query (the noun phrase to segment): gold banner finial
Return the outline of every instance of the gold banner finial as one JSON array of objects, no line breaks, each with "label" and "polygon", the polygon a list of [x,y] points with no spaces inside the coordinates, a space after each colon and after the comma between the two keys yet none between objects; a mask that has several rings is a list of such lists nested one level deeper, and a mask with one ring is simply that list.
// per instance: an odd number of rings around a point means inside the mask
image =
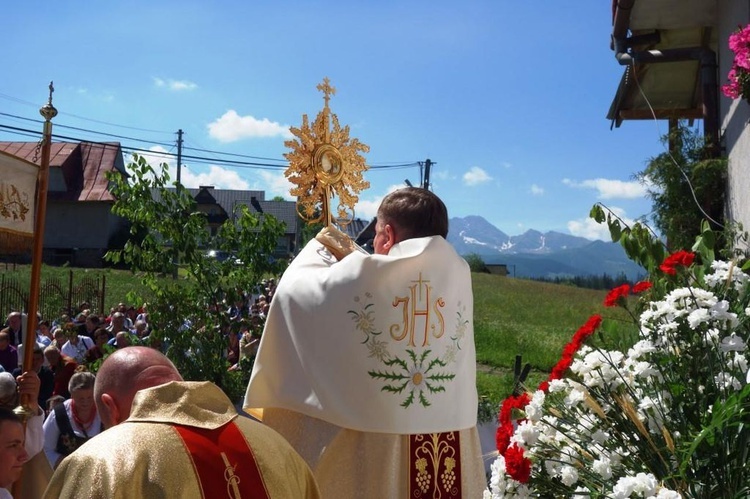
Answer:
[{"label": "gold banner finial", "polygon": [[369,146],[349,137],[349,126],[341,127],[336,114],[330,112],[329,103],[330,97],[336,93],[335,87],[331,86],[329,80],[326,76],[322,82],[315,87],[324,94],[324,108],[318,114],[314,122],[310,125],[307,115],[303,114],[301,128],[291,127],[290,131],[296,138],[285,142],[285,146],[292,150],[284,155],[289,162],[285,175],[295,186],[290,191],[291,195],[297,197],[297,210],[300,216],[310,224],[320,222],[327,225],[332,223],[333,218],[330,207],[331,197],[338,196],[339,202],[336,213],[340,225],[347,225],[354,217],[354,206],[358,200],[358,193],[369,187],[369,183],[363,179],[363,172],[367,169],[364,158],[359,152],[369,152]]}]

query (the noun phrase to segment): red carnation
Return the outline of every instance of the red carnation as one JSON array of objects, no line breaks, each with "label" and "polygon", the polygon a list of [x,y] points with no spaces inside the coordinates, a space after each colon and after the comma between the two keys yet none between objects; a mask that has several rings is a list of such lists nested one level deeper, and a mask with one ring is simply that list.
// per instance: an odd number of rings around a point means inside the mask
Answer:
[{"label": "red carnation", "polygon": [[665,273],[671,275],[675,275],[678,266],[689,267],[693,262],[695,257],[694,253],[681,250],[667,256],[659,268]]},{"label": "red carnation", "polygon": [[607,295],[604,301],[604,305],[607,307],[612,307],[617,306],[619,301],[627,297],[630,292],[630,286],[626,283],[611,290]]},{"label": "red carnation", "polygon": [[510,440],[514,433],[514,431],[512,423],[508,423],[499,425],[496,431],[496,445],[497,449],[500,454],[504,454],[508,448],[510,444]]},{"label": "red carnation", "polygon": [[[547,380],[547,382],[557,379],[561,379],[566,371],[572,363],[574,355],[578,351],[585,340],[598,328],[602,321],[602,317],[595,314],[589,318],[587,322],[576,332],[570,342],[564,347],[562,357],[553,368],[551,373]],[[541,386],[540,384],[539,389],[546,391],[549,385]]]},{"label": "red carnation", "polygon": [[531,461],[524,457],[524,450],[515,444],[510,447],[509,446],[504,455],[506,468],[506,471],[511,478],[521,483],[526,483],[529,481],[531,470]]},{"label": "red carnation", "polygon": [[651,288],[652,287],[652,283],[648,281],[640,281],[633,286],[632,291],[633,294],[639,294]]}]

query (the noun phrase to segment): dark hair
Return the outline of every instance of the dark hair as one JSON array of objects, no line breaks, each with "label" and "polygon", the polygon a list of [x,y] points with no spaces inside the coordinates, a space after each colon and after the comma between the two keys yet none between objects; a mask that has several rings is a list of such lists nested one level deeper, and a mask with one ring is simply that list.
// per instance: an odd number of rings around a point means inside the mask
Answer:
[{"label": "dark hair", "polygon": [[399,240],[439,235],[446,239],[448,231],[448,217],[446,205],[432,192],[422,188],[409,187],[400,189],[389,194],[382,201],[377,214],[378,219],[384,224],[389,224],[393,226]]},{"label": "dark hair", "polygon": [[17,423],[22,424],[22,422],[18,415],[11,410],[6,408],[0,407],[0,424],[6,421],[16,422]]}]

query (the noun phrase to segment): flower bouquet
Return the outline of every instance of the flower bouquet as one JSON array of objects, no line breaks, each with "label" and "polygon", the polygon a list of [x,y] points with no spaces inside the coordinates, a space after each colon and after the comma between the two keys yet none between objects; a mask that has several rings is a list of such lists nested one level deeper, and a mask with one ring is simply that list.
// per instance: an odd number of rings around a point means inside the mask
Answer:
[{"label": "flower bouquet", "polygon": [[750,24],[743,28],[739,28],[736,32],[729,36],[728,45],[734,54],[734,58],[732,66],[727,77],[730,82],[722,86],[722,92],[728,97],[734,99],[742,97],[750,101]]},{"label": "flower bouquet", "polygon": [[[649,271],[650,280],[613,289],[605,299],[605,305],[625,307],[635,322],[633,338],[620,348],[605,348],[608,337],[595,331],[614,331],[609,321],[595,314],[575,333],[549,377],[534,391],[517,392],[502,403],[497,432],[498,458],[494,461],[487,498],[518,497],[647,497],[652,498],[705,497],[750,497],[750,467],[746,466],[750,449],[750,393],[745,342],[750,324],[750,276],[734,261],[714,260],[712,244],[715,236],[706,228],[691,252],[681,251],[666,256],[662,245],[640,225],[624,229],[610,216],[607,220],[614,240],[621,242],[628,253]],[[599,210],[594,218],[601,222],[605,216]]]}]

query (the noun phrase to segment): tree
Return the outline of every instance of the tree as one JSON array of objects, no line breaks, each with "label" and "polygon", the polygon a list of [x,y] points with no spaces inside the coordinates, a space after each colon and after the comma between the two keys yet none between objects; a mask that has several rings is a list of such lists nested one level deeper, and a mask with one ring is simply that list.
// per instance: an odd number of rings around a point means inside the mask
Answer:
[{"label": "tree", "polygon": [[[136,155],[128,167],[130,179],[114,173],[109,176],[115,201],[112,212],[130,221],[130,233],[135,237],[126,242],[123,249],[108,252],[105,258],[114,263],[123,263],[142,276],[142,289],[132,292],[127,298],[134,303],[148,302],[149,320],[153,330],[151,338],[166,347],[166,353],[187,380],[208,380],[217,384],[235,401],[243,394],[249,371],[228,372],[225,357],[228,343],[225,334],[231,330],[239,331],[242,319],[229,317],[228,309],[245,292],[254,289],[264,276],[281,270],[270,256],[284,230],[284,224],[270,215],[255,216],[243,204],[219,229],[213,239],[206,227],[206,215],[197,211],[194,199],[181,185],[174,183],[175,189],[170,189],[166,163],[157,171],[142,157]],[[230,252],[237,257],[221,261],[205,257],[204,250],[208,247]],[[160,278],[175,271],[178,262],[184,277],[176,280]]]},{"label": "tree", "polygon": [[655,227],[666,237],[669,249],[690,249],[694,242],[694,236],[700,231],[702,219],[708,220],[713,230],[719,229],[724,223],[724,205],[727,176],[727,159],[708,158],[708,149],[697,131],[680,124],[661,139],[666,143],[671,144],[670,151],[651,158],[646,168],[635,176],[648,186],[648,193],[653,202]]},{"label": "tree", "polygon": [[481,256],[475,253],[471,253],[463,257],[469,265],[471,272],[484,273],[490,273],[484,261]]}]

